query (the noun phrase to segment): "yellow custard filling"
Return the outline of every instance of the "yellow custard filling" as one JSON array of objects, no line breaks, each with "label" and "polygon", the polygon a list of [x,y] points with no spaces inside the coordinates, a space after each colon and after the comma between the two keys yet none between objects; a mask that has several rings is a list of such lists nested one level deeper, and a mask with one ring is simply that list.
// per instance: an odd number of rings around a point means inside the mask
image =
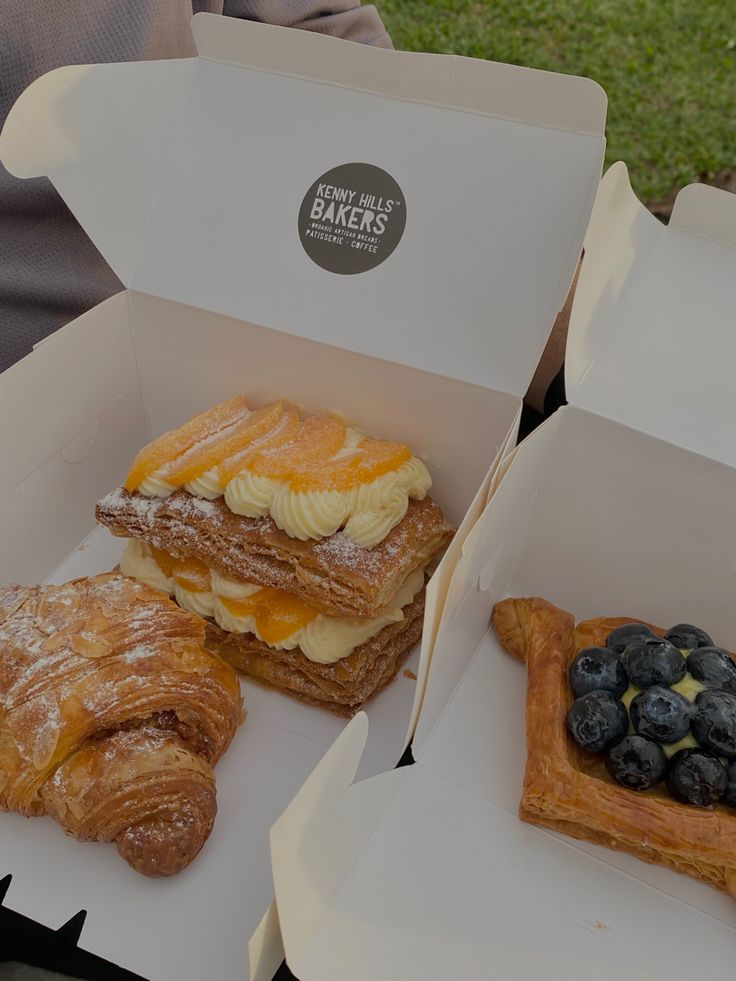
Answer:
[{"label": "yellow custard filling", "polygon": [[[138,540],[129,540],[120,562],[123,573],[174,597],[182,607],[201,616],[212,618],[224,629],[233,633],[251,633],[268,646],[288,650],[298,647],[307,658],[317,663],[330,664],[347,657],[356,648],[378,634],[388,624],[403,621],[405,607],[411,604],[423,587],[425,575],[421,569],[413,572],[398,592],[391,608],[372,620],[326,617],[285,591],[231,581],[194,560],[176,561]],[[159,563],[167,564],[167,557],[171,564],[168,576]]]},{"label": "yellow custard filling", "polygon": [[[693,703],[700,692],[704,691],[706,687],[687,671],[682,680],[668,687],[684,696],[689,702]],[[662,744],[665,755],[669,758],[682,749],[698,747],[698,744],[690,732],[678,742],[670,744]],[[621,699],[630,715],[630,706],[632,699],[643,690],[630,685],[621,697]],[[630,720],[629,727],[629,734],[633,734],[635,730]],[[684,650],[680,653],[687,658],[692,651]]]}]

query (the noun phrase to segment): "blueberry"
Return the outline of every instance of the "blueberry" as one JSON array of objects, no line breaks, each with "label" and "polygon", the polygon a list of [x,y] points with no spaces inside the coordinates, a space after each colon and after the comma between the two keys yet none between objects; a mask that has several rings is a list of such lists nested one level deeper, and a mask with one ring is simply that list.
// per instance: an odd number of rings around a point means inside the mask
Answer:
[{"label": "blueberry", "polygon": [[648,789],[661,781],[665,773],[667,761],[664,751],[657,743],[638,735],[627,736],[607,753],[605,761],[608,772],[616,782],[630,789],[640,791]]},{"label": "blueberry", "polygon": [[733,807],[736,807],[736,761],[734,761],[729,764],[727,771],[728,783],[723,797],[723,801]]},{"label": "blueberry", "polygon": [[683,678],[687,670],[687,662],[679,650],[666,640],[654,637],[635,640],[627,646],[623,656],[623,663],[632,685],[639,688],[644,689],[657,685],[670,686]]},{"label": "blueberry", "polygon": [[691,724],[694,737],[701,746],[715,754],[730,759],[736,758],[736,696],[724,691],[709,689],[700,693],[695,700]]},{"label": "blueberry", "polygon": [[568,729],[576,743],[583,748],[595,752],[605,751],[612,747],[626,735],[628,728],[628,716],[624,704],[608,691],[592,691],[575,700],[568,711],[567,720]]},{"label": "blueberry", "polygon": [[671,642],[679,651],[684,649],[691,650],[702,647],[713,647],[713,641],[709,635],[703,630],[690,624],[680,623],[669,629],[664,637]]},{"label": "blueberry", "polygon": [[689,804],[703,807],[715,804],[725,793],[728,782],[727,770],[716,757],[699,749],[682,749],[670,759],[666,780],[669,791],[676,799]]},{"label": "blueberry", "polygon": [[638,623],[631,623],[616,628],[610,633],[606,639],[606,646],[618,654],[622,654],[627,646],[634,640],[646,637],[651,637],[655,636],[653,632],[648,626]]},{"label": "blueberry", "polygon": [[662,686],[653,686],[635,696],[630,705],[631,720],[636,731],[639,735],[660,743],[676,743],[688,733],[690,726],[691,704],[682,694]]},{"label": "blueberry", "polygon": [[701,647],[690,654],[687,660],[688,670],[695,679],[709,688],[715,688],[724,690],[736,695],[736,664],[729,654],[725,650],[715,647]]},{"label": "blueberry", "polygon": [[619,655],[605,647],[590,647],[579,652],[570,666],[569,679],[573,694],[577,698],[591,691],[598,690],[610,691],[618,698],[626,691],[629,685],[628,678]]}]

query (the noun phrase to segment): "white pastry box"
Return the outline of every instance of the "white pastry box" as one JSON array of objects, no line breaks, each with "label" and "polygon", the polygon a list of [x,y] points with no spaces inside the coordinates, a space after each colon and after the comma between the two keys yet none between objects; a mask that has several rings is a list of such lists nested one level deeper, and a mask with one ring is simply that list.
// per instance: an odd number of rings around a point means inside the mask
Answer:
[{"label": "white pastry box", "polygon": [[489,504],[465,542],[447,596],[414,742],[416,764],[352,785],[368,729],[366,716],[355,717],[271,832],[277,906],[289,964],[301,981],[392,981],[412,977],[431,979],[613,981],[685,981],[703,973],[725,977],[732,971],[736,924],[736,901],[699,882],[633,858],[524,824],[517,817],[525,763],[525,668],[502,651],[488,625],[494,602],[507,596],[542,595],[581,619],[601,615],[630,615],[666,626],[683,621],[700,624],[732,651],[736,646],[736,453],[732,389],[736,344],[736,196],[697,184],[680,192],[668,229],[661,225],[635,200],[622,163],[606,173],[594,208],[573,312],[567,366],[570,403],[521,443]]},{"label": "white pastry box", "polygon": [[[236,392],[248,393],[256,404],[282,396],[316,409],[339,408],[370,431],[408,442],[433,470],[435,496],[453,523],[466,523],[429,589],[426,635],[418,683],[402,674],[368,709],[373,726],[360,773],[383,772],[398,760],[416,718],[444,591],[464,535],[486,502],[496,461],[515,436],[521,399],[573,275],[600,175],[606,95],[588,80],[457,58],[398,53],[206,14],[192,21],[200,56],[188,60],[63,68],[35,81],[12,110],[0,140],[1,161],[17,177],[48,175],[127,288],[49,338],[0,378],[0,431],[2,435],[0,581],[56,581],[111,568],[123,545],[94,527],[94,502],[122,480],[136,451],[152,437]],[[14,874],[6,904],[53,927],[83,907],[88,913],[81,946],[152,979],[196,979],[215,971],[221,981],[244,976],[248,939],[273,899],[267,831],[341,730],[344,722],[245,683],[248,719],[217,771],[219,812],[213,835],[191,869],[168,881],[148,881],[129,870],[111,847],[75,843],[50,821],[2,815],[0,872]]]}]

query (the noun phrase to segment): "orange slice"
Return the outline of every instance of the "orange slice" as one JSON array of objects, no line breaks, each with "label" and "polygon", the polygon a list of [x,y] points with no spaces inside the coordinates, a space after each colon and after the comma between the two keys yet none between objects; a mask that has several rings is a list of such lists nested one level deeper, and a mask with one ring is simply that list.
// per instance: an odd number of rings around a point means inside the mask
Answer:
[{"label": "orange slice", "polygon": [[161,476],[165,481],[179,487],[193,480],[214,467],[223,460],[237,453],[241,453],[273,430],[284,415],[286,410],[283,402],[274,402],[251,413],[228,428],[224,429],[197,443],[163,468]]},{"label": "orange slice", "polygon": [[155,561],[165,576],[171,578],[177,565],[180,561],[164,550],[151,545],[150,547],[151,553]]},{"label": "orange slice", "polygon": [[318,615],[317,611],[289,593],[282,590],[266,587],[244,600],[221,599],[222,604],[232,613],[237,616],[254,616],[259,636],[268,644],[275,644],[283,641],[310,623]]},{"label": "orange slice", "polygon": [[363,439],[353,455],[334,461],[327,461],[311,466],[298,468],[290,477],[289,486],[295,492],[305,492],[339,490],[344,491],[369,483],[388,473],[396,470],[411,458],[411,452],[406,444]]},{"label": "orange slice", "polygon": [[294,441],[299,431],[300,421],[298,413],[292,409],[288,409],[270,432],[243,449],[223,459],[218,468],[218,478],[223,487],[239,474],[258,453],[284,446]]},{"label": "orange slice", "polygon": [[256,598],[262,590],[251,596],[241,600],[238,600],[223,596],[217,597],[224,607],[235,616],[240,617],[255,616],[257,605]]},{"label": "orange slice", "polygon": [[258,453],[249,464],[249,468],[259,475],[275,479],[288,477],[295,470],[310,464],[314,465],[335,455],[344,446],[346,431],[345,424],[340,419],[330,416],[314,416],[304,421],[296,439],[283,447]]},{"label": "orange slice", "polygon": [[177,560],[172,574],[175,581],[185,589],[191,592],[209,592],[211,588],[209,569],[204,563],[195,558],[186,558],[188,559]]},{"label": "orange slice", "polygon": [[196,416],[180,428],[163,434],[138,452],[125,482],[126,491],[134,491],[153,473],[191,448],[194,444],[210,437],[215,433],[240,421],[248,412],[248,405],[244,396],[237,396]]},{"label": "orange slice", "polygon": [[260,597],[256,617],[256,623],[260,635],[266,643],[273,644],[283,641],[316,618],[317,611],[302,602],[296,597],[281,590],[266,589],[255,595]]}]

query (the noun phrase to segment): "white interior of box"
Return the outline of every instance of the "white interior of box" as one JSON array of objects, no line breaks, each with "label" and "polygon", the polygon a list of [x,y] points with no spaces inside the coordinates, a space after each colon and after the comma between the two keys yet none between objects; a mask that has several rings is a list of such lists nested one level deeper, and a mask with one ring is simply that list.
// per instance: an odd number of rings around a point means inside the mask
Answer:
[{"label": "white interior of box", "polygon": [[[620,167],[605,178],[594,213],[581,280],[583,310],[595,311],[605,297],[610,305],[603,320],[574,318],[570,364],[573,400],[520,446],[482,517],[465,540],[448,591],[413,745],[416,766],[349,786],[363,745],[365,720],[354,720],[319,767],[322,798],[310,808],[308,783],[272,830],[272,857],[281,927],[290,964],[302,979],[444,977],[526,979],[543,977],[685,979],[700,969],[702,951],[725,971],[732,958],[736,917],[734,900],[694,880],[623,855],[522,824],[517,817],[525,763],[524,707],[527,687],[524,668],[503,652],[488,627],[494,601],[509,595],[542,595],[581,619],[601,614],[640,617],[665,626],[682,620],[701,624],[728,649],[736,649],[736,618],[732,602],[736,581],[736,478],[718,414],[721,397],[707,398],[699,414],[689,389],[685,395],[696,418],[681,441],[666,427],[659,438],[604,416],[598,388],[587,388],[587,376],[620,381],[608,397],[624,420],[638,405],[650,430],[664,423],[655,394],[648,398],[646,360],[666,359],[682,380],[690,366],[689,342],[678,366],[677,339],[685,337],[693,309],[684,286],[661,293],[658,316],[650,304],[654,286],[670,281],[668,263],[698,296],[700,320],[716,338],[733,285],[728,228],[708,189],[688,189],[679,227],[665,231],[643,216]],[[380,801],[380,816],[328,877],[313,861],[354,793],[365,811]],[[684,447],[701,432],[715,460]],[[628,376],[623,372],[625,344],[643,360]],[[627,318],[634,310],[639,333],[633,340]],[[663,348],[662,321],[669,326],[671,342]],[[721,439],[709,440],[709,413]],[[700,357],[703,373],[719,358]],[[720,194],[727,215],[732,204],[728,195]],[[604,240],[607,221],[613,241]],[[711,258],[721,277],[712,277]]]},{"label": "white interior of box", "polygon": [[121,292],[41,343],[34,352],[0,376],[0,443],[6,450],[4,464],[0,471],[0,535],[3,545],[0,555],[0,582],[42,582],[94,529],[94,503],[121,480],[127,463],[150,438],[129,322],[127,295]]},{"label": "white interior of box", "polygon": [[[121,481],[136,451],[150,437],[236,392],[245,390],[257,403],[283,393],[314,409],[342,408],[370,430],[407,439],[436,475],[437,495],[451,519],[460,522],[518,411],[516,398],[254,326],[164,300],[124,292],[47,340],[3,377],[3,420],[25,418],[29,431],[22,453],[4,470],[5,500],[15,502],[4,513],[2,579],[59,582],[113,568],[124,544],[93,524],[95,500]],[[268,829],[346,723],[244,681],[248,721],[218,769],[218,820],[206,849],[192,868],[164,886],[143,879],[125,867],[112,847],[82,845],[64,837],[53,822],[6,817],[14,832],[0,837],[0,868],[17,873],[7,902],[46,923],[61,923],[81,907],[89,911],[82,944],[146,976],[165,950],[160,976],[196,976],[206,971],[215,948],[235,973],[245,962],[247,940],[269,902],[271,887],[266,841]],[[371,704],[372,738],[363,768],[365,774],[381,772],[395,763],[403,748],[416,690],[415,680],[403,674]],[[207,920],[207,941],[201,941],[202,919],[210,894],[218,893],[217,928]],[[53,865],[54,875],[39,894],[38,873]],[[46,382],[47,404],[38,403],[40,370]],[[65,410],[49,414],[51,433],[39,421],[54,404]],[[417,673],[418,650],[405,667]],[[476,433],[472,443],[457,438],[457,433]],[[142,939],[131,949],[128,929]],[[166,890],[166,911],[161,912],[161,890]],[[192,936],[194,944],[181,944],[180,936]]]},{"label": "white interior of box", "polygon": [[[516,431],[520,401],[574,269],[602,162],[605,96],[593,82],[505,66],[380,51],[257,25],[199,15],[193,23],[203,59],[60,69],[34,83],[11,112],[0,140],[2,161],[16,176],[48,175],[119,276],[130,287],[58,332],[0,378],[0,435],[9,452],[0,478],[1,579],[31,582],[94,573],[114,565],[122,545],[94,525],[94,503],[122,479],[135,452],[151,437],[235,392],[246,392],[257,402],[285,396],[315,409],[339,408],[371,431],[407,441],[433,470],[434,492],[450,519],[467,531],[489,494],[492,464]],[[202,978],[216,961],[221,979],[243,975],[247,940],[272,896],[265,832],[345,723],[245,683],[249,721],[218,768],[219,819],[198,862],[174,880],[150,883],[127,869],[111,847],[83,845],[65,838],[52,822],[8,816],[0,844],[0,869],[16,873],[7,901],[13,908],[55,926],[82,907],[89,911],[81,945],[150,978]],[[334,276],[317,267],[296,244],[296,214],[306,188],[328,168],[359,158],[390,170],[405,191],[409,215],[405,236],[390,260],[363,276]],[[459,537],[432,584],[419,684],[402,675],[370,706],[371,733],[360,775],[381,772],[395,763],[418,710],[431,646]]]}]

